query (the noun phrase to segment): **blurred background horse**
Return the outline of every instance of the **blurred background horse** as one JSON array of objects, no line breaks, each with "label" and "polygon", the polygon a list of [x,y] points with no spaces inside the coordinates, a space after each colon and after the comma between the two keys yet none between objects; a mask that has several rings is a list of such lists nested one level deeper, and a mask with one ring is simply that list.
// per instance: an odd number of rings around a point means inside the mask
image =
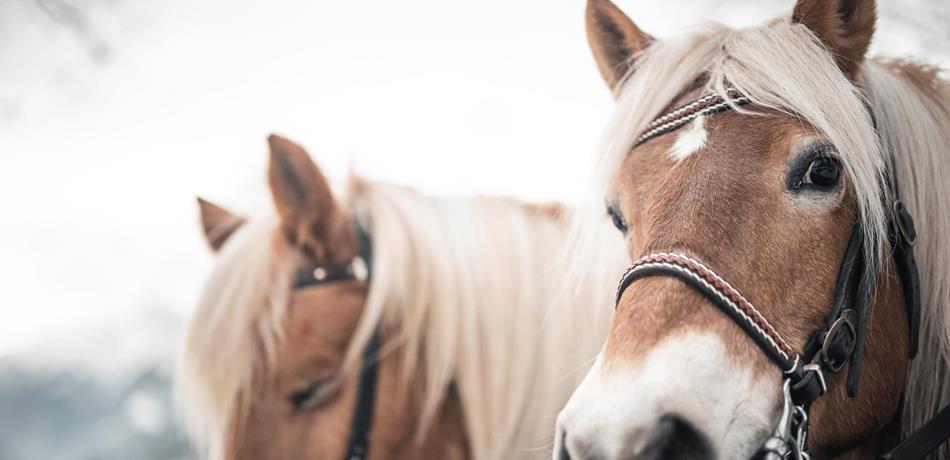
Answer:
[{"label": "blurred background horse", "polygon": [[201,201],[205,236],[220,256],[190,325],[179,378],[183,408],[196,435],[214,459],[363,458],[368,448],[370,458],[488,458],[548,458],[551,444],[550,424],[601,345],[612,310],[609,293],[616,272],[625,262],[620,239],[608,232],[599,254],[588,254],[606,267],[601,276],[577,286],[570,281],[572,260],[561,252],[569,227],[560,206],[526,205],[507,198],[484,197],[458,198],[428,196],[406,189],[353,177],[339,201],[331,192],[326,179],[300,146],[272,135],[269,178],[277,216],[246,220],[210,203]]}]

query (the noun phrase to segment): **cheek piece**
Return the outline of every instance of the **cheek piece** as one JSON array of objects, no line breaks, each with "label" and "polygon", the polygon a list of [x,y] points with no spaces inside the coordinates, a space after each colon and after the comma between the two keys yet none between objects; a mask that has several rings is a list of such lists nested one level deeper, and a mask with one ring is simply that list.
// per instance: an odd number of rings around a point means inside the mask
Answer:
[{"label": "cheek piece", "polygon": [[[873,294],[879,270],[868,253],[860,220],[856,219],[838,274],[833,302],[821,327],[814,332],[802,351],[797,352],[742,293],[705,263],[689,255],[676,252],[660,252],[649,254],[637,260],[622,275],[616,295],[617,305],[627,288],[639,279],[652,276],[675,277],[698,292],[736,323],[783,372],[783,411],[772,434],[754,457],[769,460],[810,458],[807,440],[809,425],[808,414],[812,403],[827,392],[825,373],[838,373],[848,365],[847,394],[852,397],[857,395]],[[902,285],[909,326],[909,360],[917,354],[920,317],[920,279],[913,251],[917,236],[912,216],[898,197],[897,178],[891,170],[889,187],[894,200],[889,207],[888,238],[895,266]],[[728,88],[724,97],[717,94],[708,95],[674,110],[654,120],[637,140],[635,146],[682,127],[698,117],[717,113],[750,103],[736,88]],[[950,407],[946,407],[934,418],[892,450],[879,456],[885,459],[922,459],[950,436]]]},{"label": "cheek piece", "polygon": [[[367,457],[372,437],[373,421],[379,369],[380,332],[375,329],[363,351],[363,363],[359,377],[357,403],[354,411],[350,439],[344,460],[363,460]],[[334,282],[358,280],[363,281],[369,286],[372,270],[373,254],[370,236],[359,222],[354,221],[359,244],[359,254],[347,262],[330,262],[297,270],[294,283],[294,289],[314,288]]]}]

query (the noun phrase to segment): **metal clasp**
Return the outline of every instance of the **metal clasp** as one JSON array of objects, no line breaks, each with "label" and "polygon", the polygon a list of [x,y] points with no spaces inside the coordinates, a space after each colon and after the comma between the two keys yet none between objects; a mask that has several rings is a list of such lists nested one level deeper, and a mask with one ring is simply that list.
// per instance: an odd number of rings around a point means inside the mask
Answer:
[{"label": "metal clasp", "polygon": [[784,460],[790,453],[793,447],[797,447],[797,443],[793,435],[793,415],[795,411],[791,395],[791,379],[785,379],[783,386],[783,395],[784,399],[782,413],[776,426],[772,434],[763,445],[759,452],[758,458],[764,460]]},{"label": "metal clasp", "polygon": [[807,445],[808,427],[808,415],[802,406],[795,406],[795,422],[797,429],[795,437],[796,441],[796,448],[793,452],[793,459],[810,460],[810,456]]},{"label": "metal clasp", "polygon": [[814,372],[818,378],[821,389],[820,395],[824,395],[827,391],[827,384],[820,365],[819,364],[811,363],[812,364],[807,364],[801,367],[804,373],[810,372]]},{"label": "metal clasp", "polygon": [[[804,407],[794,405],[791,394],[791,379],[786,379],[783,384],[783,411],[773,432],[760,449],[755,458],[763,460],[810,460],[810,455],[807,450],[808,422],[808,415]],[[820,377],[822,384],[824,383],[823,377]]]},{"label": "metal clasp", "polygon": [[369,270],[366,262],[361,256],[355,256],[351,261],[348,268],[350,273],[356,280],[360,281],[364,281],[368,278]]}]

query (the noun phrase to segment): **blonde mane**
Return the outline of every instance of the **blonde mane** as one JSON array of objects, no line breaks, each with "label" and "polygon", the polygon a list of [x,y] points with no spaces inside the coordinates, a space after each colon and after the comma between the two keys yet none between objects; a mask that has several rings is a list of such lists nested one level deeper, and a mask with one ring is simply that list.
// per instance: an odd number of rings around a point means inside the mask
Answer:
[{"label": "blonde mane", "polygon": [[253,374],[269,364],[259,362],[262,356],[272,364],[276,358],[276,342],[282,335],[283,318],[287,309],[291,270],[294,266],[292,252],[286,247],[285,238],[276,238],[279,224],[274,216],[268,216],[247,222],[235,232],[221,249],[216,266],[206,283],[188,328],[185,348],[179,362],[176,379],[176,398],[188,432],[210,459],[224,459],[229,427],[248,395]]},{"label": "blonde mane", "polygon": [[[438,406],[453,384],[461,398],[470,450],[476,459],[549,457],[554,419],[603,343],[612,311],[610,295],[614,279],[626,260],[621,239],[610,233],[615,243],[597,256],[603,263],[603,282],[577,287],[568,279],[572,260],[561,255],[569,226],[546,211],[508,199],[484,197],[432,197],[399,187],[354,179],[343,202],[372,236],[374,255],[373,272],[365,309],[347,354],[347,363],[355,364],[372,331],[381,325],[398,330],[398,337],[383,347],[404,359],[406,379],[422,370],[424,392],[422,426],[432,423]],[[225,245],[192,321],[178,379],[180,400],[188,426],[196,439],[203,441],[212,458],[221,458],[231,424],[255,374],[273,358],[273,344],[280,340],[287,302],[286,288],[294,254],[277,237],[274,219],[264,219],[241,228]],[[586,309],[583,321],[573,321],[576,305]]]},{"label": "blonde mane", "polygon": [[[904,410],[905,431],[912,430],[950,401],[950,274],[946,262],[950,257],[950,193],[950,146],[950,88],[931,71],[931,79],[923,82],[910,79],[901,69],[927,73],[919,67],[889,65],[873,61],[866,63],[859,90],[844,77],[818,39],[805,26],[779,19],[760,27],[734,30],[712,23],[683,37],[656,41],[635,59],[635,63],[617,91],[616,112],[606,131],[592,192],[596,200],[602,200],[610,180],[648,123],[700,78],[708,78],[706,90],[726,97],[726,88],[732,85],[752,100],[753,105],[735,109],[756,116],[763,107],[802,118],[836,146],[857,201],[859,216],[872,249],[867,256],[883,259],[886,250],[888,189],[882,186],[891,157],[895,158],[901,196],[915,215],[920,236],[916,251],[923,281],[921,351],[912,364]],[[873,107],[879,134],[865,106]],[[948,448],[942,448],[942,458],[948,457]]]},{"label": "blonde mane", "polygon": [[[904,413],[904,431],[909,433],[933,416],[940,407],[950,404],[950,291],[950,272],[946,262],[950,259],[950,241],[947,237],[950,226],[950,175],[950,84],[939,78],[935,70],[920,66],[882,61],[869,63],[865,70],[865,87],[876,117],[887,158],[893,158],[902,200],[906,202],[914,216],[919,236],[915,252],[921,275],[922,299],[920,351],[912,363],[906,391]],[[950,458],[950,447],[944,445],[939,451],[939,458]],[[923,81],[916,81],[903,71],[926,77]]]}]

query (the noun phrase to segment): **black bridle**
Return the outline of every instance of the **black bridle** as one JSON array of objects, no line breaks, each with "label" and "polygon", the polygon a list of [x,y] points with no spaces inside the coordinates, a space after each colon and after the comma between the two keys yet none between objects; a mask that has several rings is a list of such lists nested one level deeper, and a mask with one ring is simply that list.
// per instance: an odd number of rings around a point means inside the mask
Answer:
[{"label": "black bridle", "polygon": [[[362,460],[367,457],[371,440],[379,370],[380,333],[375,329],[362,352],[363,364],[359,378],[356,407],[353,416],[350,439],[344,460]],[[354,280],[366,281],[368,287],[372,270],[373,254],[370,236],[359,223],[355,221],[359,247],[358,255],[346,262],[330,262],[297,270],[293,287],[297,289],[313,287],[335,282]]]},{"label": "black bridle", "polygon": [[[628,287],[641,278],[652,276],[675,277],[700,293],[740,326],[783,372],[783,412],[775,430],[757,454],[758,458],[774,460],[786,458],[809,458],[807,443],[809,409],[815,400],[827,392],[825,373],[838,373],[848,364],[847,393],[851,398],[857,394],[871,305],[878,273],[874,258],[869,256],[860,219],[857,219],[840,267],[833,304],[822,326],[814,332],[801,353],[797,353],[751,302],[738,290],[703,262],[686,254],[673,252],[653,253],[638,259],[622,276],[616,296],[617,305]],[[891,171],[889,185],[893,200],[889,205],[888,238],[895,266],[901,282],[909,325],[909,359],[914,359],[918,350],[920,314],[920,279],[913,251],[917,236],[912,216],[898,196],[895,171]],[[751,102],[734,87],[726,91],[726,98],[715,94],[705,96],[659,117],[648,125],[644,132],[635,142],[636,146],[686,125],[698,117],[725,111]],[[918,459],[925,456],[950,437],[950,405],[895,448],[880,457],[888,459]]]}]

